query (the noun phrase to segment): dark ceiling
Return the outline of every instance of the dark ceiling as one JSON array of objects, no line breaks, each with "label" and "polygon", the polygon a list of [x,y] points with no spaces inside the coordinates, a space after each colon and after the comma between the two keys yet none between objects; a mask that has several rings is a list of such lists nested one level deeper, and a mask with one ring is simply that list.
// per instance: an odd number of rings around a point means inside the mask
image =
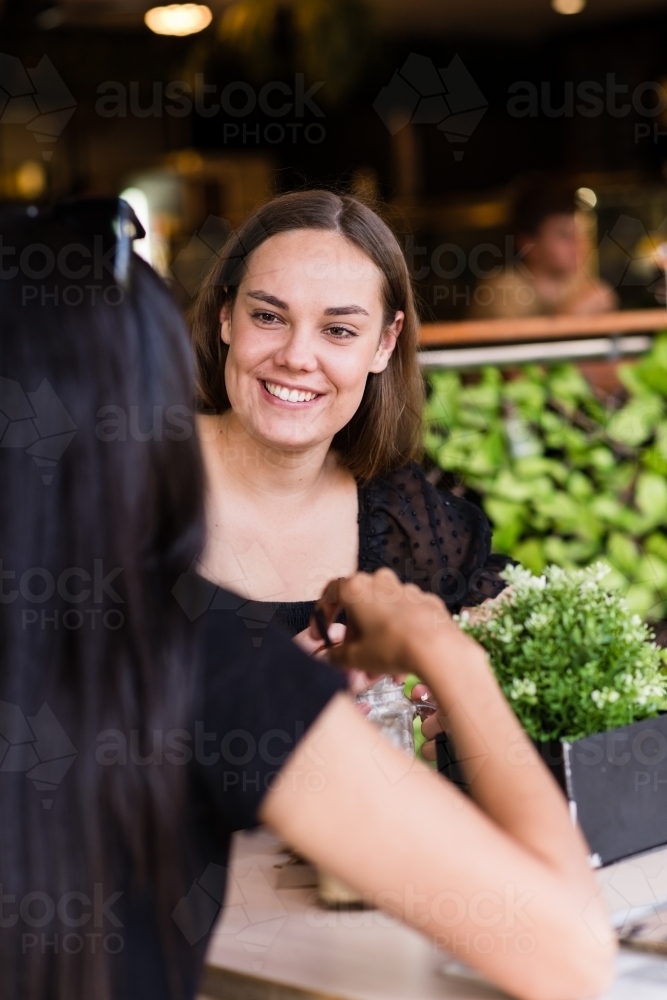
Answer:
[{"label": "dark ceiling", "polygon": [[[391,33],[432,33],[442,36],[459,36],[516,39],[542,36],[576,27],[580,28],[612,22],[620,19],[665,10],[665,0],[588,0],[583,12],[574,16],[558,15],[551,7],[549,0],[459,0],[368,0],[377,12],[378,21]],[[144,11],[161,0],[96,0],[18,0],[23,10],[33,4],[36,8],[59,7],[62,11],[62,23],[77,25],[128,27],[142,24]],[[215,13],[220,13],[231,0],[206,0]],[[0,10],[15,4],[17,0],[0,0]]]}]

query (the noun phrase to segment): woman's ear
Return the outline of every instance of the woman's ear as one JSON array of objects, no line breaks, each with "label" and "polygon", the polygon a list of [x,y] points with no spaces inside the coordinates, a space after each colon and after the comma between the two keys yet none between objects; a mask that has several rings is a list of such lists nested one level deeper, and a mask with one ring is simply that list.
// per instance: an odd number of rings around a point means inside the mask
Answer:
[{"label": "woman's ear", "polygon": [[223,342],[229,346],[231,339],[231,329],[232,307],[231,301],[227,299],[222,306],[219,314],[220,326],[220,335]]},{"label": "woman's ear", "polygon": [[397,340],[403,328],[405,314],[401,311],[397,311],[391,324],[385,328],[381,336],[379,345],[368,372],[375,373],[379,373],[385,370],[389,362],[389,360],[396,346]]}]

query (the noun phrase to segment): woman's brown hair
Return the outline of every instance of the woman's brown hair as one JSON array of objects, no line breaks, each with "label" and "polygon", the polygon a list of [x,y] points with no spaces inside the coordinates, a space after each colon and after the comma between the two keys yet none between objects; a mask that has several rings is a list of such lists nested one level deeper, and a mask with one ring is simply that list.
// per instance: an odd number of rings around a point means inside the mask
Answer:
[{"label": "woman's brown hair", "polygon": [[249,257],[265,240],[279,233],[301,229],[327,230],[338,233],[368,256],[382,273],[383,321],[387,327],[400,309],[405,315],[404,325],[386,370],[369,374],[361,404],[350,422],[336,434],[332,445],[340,456],[341,462],[357,479],[364,481],[398,468],[420,455],[421,443],[421,415],[423,400],[423,383],[417,359],[418,321],[409,273],[397,239],[387,225],[369,208],[354,198],[321,189],[282,195],[262,206],[233,233],[217,255],[201,287],[191,313],[191,321],[197,365],[199,399],[203,409],[219,413],[231,408],[224,375],[228,349],[220,335],[220,309],[225,302],[234,300]]}]

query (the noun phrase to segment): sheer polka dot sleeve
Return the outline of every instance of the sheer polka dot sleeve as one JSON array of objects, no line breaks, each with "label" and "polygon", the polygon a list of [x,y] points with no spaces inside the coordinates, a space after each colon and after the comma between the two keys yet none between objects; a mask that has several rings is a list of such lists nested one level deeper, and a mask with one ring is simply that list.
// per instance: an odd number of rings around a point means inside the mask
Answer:
[{"label": "sheer polka dot sleeve", "polygon": [[491,534],[487,519],[479,508],[463,499],[437,490],[426,478],[420,467],[414,463],[360,487],[360,569],[370,572],[384,566],[392,568],[404,582],[413,582],[423,589],[438,593],[454,614],[463,606],[475,605],[488,597],[496,596],[507,586],[498,574],[511,559],[490,554]]}]

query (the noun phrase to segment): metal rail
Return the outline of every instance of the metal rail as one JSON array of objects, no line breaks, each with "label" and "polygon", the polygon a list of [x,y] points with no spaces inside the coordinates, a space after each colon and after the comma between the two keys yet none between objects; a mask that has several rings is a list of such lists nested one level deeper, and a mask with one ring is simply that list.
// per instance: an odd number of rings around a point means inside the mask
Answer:
[{"label": "metal rail", "polygon": [[418,355],[420,364],[425,369],[472,369],[490,365],[509,365],[556,361],[580,361],[590,359],[600,359],[615,360],[621,357],[644,353],[650,348],[652,341],[651,336],[612,336],[600,338],[515,344],[496,346],[491,345],[440,350],[420,351]]}]

